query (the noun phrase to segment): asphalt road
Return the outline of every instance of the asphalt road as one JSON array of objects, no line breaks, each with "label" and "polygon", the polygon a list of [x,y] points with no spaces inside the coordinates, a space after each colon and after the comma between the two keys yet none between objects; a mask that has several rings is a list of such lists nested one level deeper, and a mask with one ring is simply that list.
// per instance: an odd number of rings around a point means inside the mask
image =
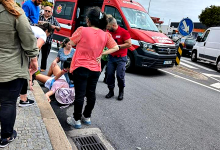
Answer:
[{"label": "asphalt road", "polygon": [[[183,65],[174,68],[158,70],[142,69],[138,69],[133,73],[126,73],[126,81],[125,96],[123,101],[117,101],[118,88],[115,88],[115,97],[111,99],[106,99],[104,98],[108,91],[106,84],[102,83],[103,77],[103,73],[100,77],[97,87],[97,102],[91,118],[92,122],[92,126],[83,126],[83,128],[88,128],[93,127],[100,128],[104,135],[116,150],[134,150],[140,148],[143,150],[175,150],[179,149],[188,150],[209,150],[220,149],[220,125],[220,90],[216,87],[212,87],[211,85],[217,82],[219,73],[215,71],[213,66],[205,64],[205,66],[199,63],[192,64],[190,63],[188,58],[183,58],[183,62],[189,66]],[[66,120],[67,116],[71,116],[73,112],[73,105],[62,110],[55,100],[51,104],[59,120],[67,135],[70,136],[68,131],[75,130],[66,124]],[[48,62],[48,66],[57,55],[55,52],[51,52]],[[216,75],[211,78],[201,73],[211,74]],[[203,68],[208,68],[207,70]]]}]

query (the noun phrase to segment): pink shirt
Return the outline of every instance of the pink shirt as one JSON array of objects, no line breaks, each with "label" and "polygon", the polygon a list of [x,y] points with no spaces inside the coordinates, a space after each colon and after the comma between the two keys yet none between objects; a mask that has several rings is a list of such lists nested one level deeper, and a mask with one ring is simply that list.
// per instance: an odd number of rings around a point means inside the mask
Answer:
[{"label": "pink shirt", "polygon": [[71,38],[70,36],[70,40],[74,42],[75,45],[76,43],[76,50],[72,60],[70,69],[70,73],[72,73],[76,68],[81,67],[87,68],[92,71],[101,71],[101,63],[99,63],[97,62],[97,58],[100,56],[103,51],[104,47],[106,47],[110,49],[116,46],[117,44],[113,38],[112,38],[111,34],[100,29],[95,29],[91,27],[79,27],[73,34]]}]

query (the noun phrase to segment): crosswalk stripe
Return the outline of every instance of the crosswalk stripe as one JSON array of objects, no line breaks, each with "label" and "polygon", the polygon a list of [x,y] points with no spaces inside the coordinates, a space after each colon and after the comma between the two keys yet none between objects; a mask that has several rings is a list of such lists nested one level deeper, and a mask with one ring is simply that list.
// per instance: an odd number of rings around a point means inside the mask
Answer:
[{"label": "crosswalk stripe", "polygon": [[186,60],[182,59],[181,60],[181,61],[189,64],[197,67],[208,71],[215,72],[216,72],[216,71],[209,69],[205,67],[199,65]]},{"label": "crosswalk stripe", "polygon": [[180,62],[180,65],[182,65],[191,69],[199,69],[195,67],[194,67],[183,62]]},{"label": "crosswalk stripe", "polygon": [[220,83],[215,83],[211,85],[209,85],[218,89],[220,89]]}]

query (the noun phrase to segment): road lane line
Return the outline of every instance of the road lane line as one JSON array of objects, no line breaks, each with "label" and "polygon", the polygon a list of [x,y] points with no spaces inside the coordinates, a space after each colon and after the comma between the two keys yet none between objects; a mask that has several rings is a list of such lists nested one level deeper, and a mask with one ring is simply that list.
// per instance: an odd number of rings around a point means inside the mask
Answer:
[{"label": "road lane line", "polygon": [[220,77],[220,76],[216,75],[209,74],[203,73],[202,74],[210,78],[219,82],[220,82],[220,80],[219,80],[213,77]]},{"label": "road lane line", "polygon": [[191,69],[199,69],[195,67],[194,67],[183,62],[180,62],[180,65],[182,65]]},{"label": "road lane line", "polygon": [[213,83],[215,84],[211,84],[210,86],[220,89],[220,83]]},{"label": "road lane line", "polygon": [[207,86],[198,82],[185,78],[170,72],[160,69],[157,69],[163,72],[167,73],[174,76],[175,77],[181,78],[182,79],[196,84],[207,88],[218,92],[220,93],[220,90],[218,90],[214,88]]},{"label": "road lane line", "polygon": [[186,60],[182,59],[179,61],[182,61],[191,65],[193,65],[197,67],[208,71],[215,72],[216,72],[216,71],[209,69],[205,67],[199,65]]}]

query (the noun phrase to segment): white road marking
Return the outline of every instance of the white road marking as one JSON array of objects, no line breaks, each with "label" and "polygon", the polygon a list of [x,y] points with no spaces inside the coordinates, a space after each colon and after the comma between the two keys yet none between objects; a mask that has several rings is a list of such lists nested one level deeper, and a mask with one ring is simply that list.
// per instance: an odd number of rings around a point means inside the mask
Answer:
[{"label": "white road marking", "polygon": [[218,90],[216,89],[205,85],[192,80],[185,78],[170,72],[160,69],[159,70],[161,71],[169,74],[174,76],[175,77],[181,78],[181,79],[194,83],[207,88],[218,92],[220,93],[220,90]]},{"label": "white road marking", "polygon": [[182,65],[191,69],[199,69],[197,68],[192,66],[180,61],[180,65]]},{"label": "white road marking", "polygon": [[59,53],[57,51],[52,50],[49,52],[55,53]]},{"label": "white road marking", "polygon": [[191,65],[193,65],[202,69],[213,72],[217,72],[216,71],[209,69],[205,67],[199,65],[186,60],[182,59],[180,59],[180,64],[181,62],[182,61]]},{"label": "white road marking", "polygon": [[220,80],[219,80],[213,77],[217,77],[220,78],[220,75],[215,75],[211,74],[201,73],[206,76],[207,76],[212,79],[217,81],[220,82]]},{"label": "white road marking", "polygon": [[210,86],[220,89],[220,83],[216,83],[211,85]]}]

